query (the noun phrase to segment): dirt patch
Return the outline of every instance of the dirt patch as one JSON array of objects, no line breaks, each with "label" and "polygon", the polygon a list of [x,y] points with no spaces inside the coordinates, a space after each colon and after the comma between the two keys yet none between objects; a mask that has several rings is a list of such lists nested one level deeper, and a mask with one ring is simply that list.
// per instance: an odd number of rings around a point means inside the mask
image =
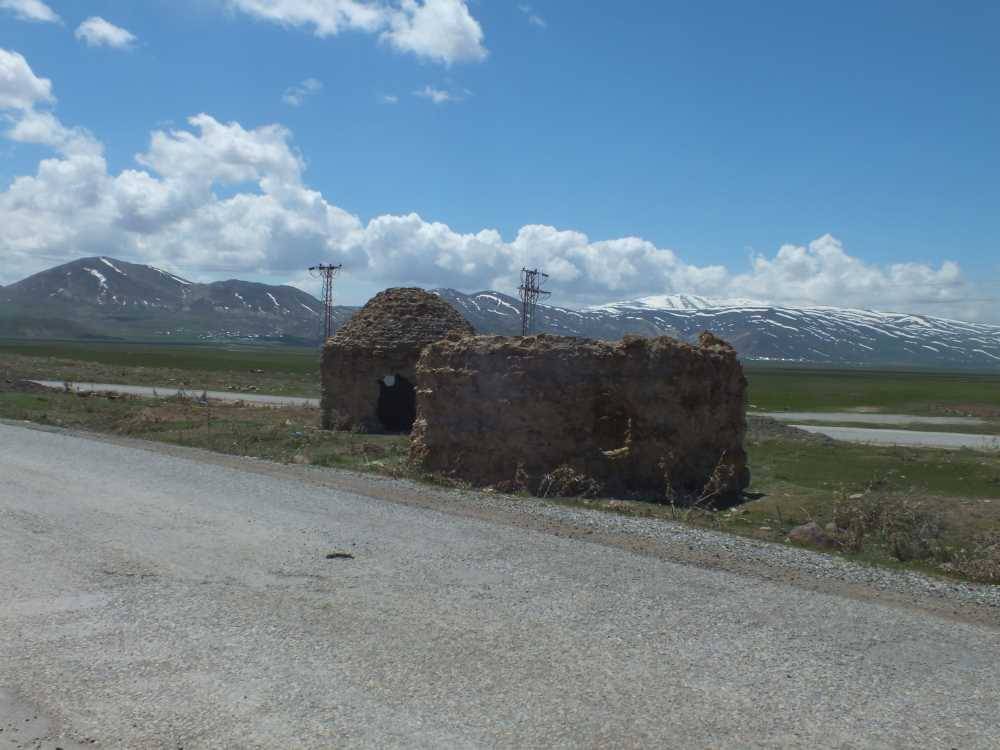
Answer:
[{"label": "dirt patch", "polygon": [[45,387],[27,380],[6,380],[0,384],[0,388],[8,392],[27,393],[50,393],[51,389]]},{"label": "dirt patch", "polygon": [[932,404],[929,409],[936,414],[951,416],[971,417],[975,417],[987,419],[1000,419],[1000,407],[991,404],[971,403],[959,403],[955,404]]},{"label": "dirt patch", "polygon": [[752,441],[775,440],[781,440],[821,445],[834,443],[833,439],[827,436],[806,431],[789,425],[769,417],[757,416],[747,416],[747,438]]}]

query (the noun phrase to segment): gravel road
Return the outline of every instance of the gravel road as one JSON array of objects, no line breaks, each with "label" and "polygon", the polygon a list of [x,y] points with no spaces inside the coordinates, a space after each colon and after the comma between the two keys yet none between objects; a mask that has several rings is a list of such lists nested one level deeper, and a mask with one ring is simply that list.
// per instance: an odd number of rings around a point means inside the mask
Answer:
[{"label": "gravel road", "polygon": [[[200,398],[204,393],[209,399],[234,402],[238,401],[273,406],[319,407],[319,399],[288,396],[281,396],[196,389],[183,389],[167,386],[161,387],[74,382],[69,387],[78,392],[108,392],[147,397],[171,397],[179,394],[191,398]],[[31,382],[44,387],[58,389],[64,388],[65,383],[60,381],[32,380]]]},{"label": "gravel road", "polygon": [[[0,747],[197,748],[505,747],[852,748],[996,748],[996,701],[1000,691],[1000,630],[994,620],[963,617],[963,597],[980,597],[988,609],[999,603],[989,587],[937,586],[938,608],[892,599],[918,576],[878,572],[801,551],[681,529],[675,525],[499,498],[447,493],[406,483],[266,463],[19,426],[0,424],[0,688],[1,728],[27,716],[39,728],[29,745],[5,728]],[[849,571],[842,593],[822,593],[803,584],[691,563],[682,551],[730,559],[738,552],[772,557],[777,568],[796,558],[824,570]],[[612,537],[628,530],[634,549]],[[863,585],[870,580],[891,582],[878,591]],[[531,512],[512,521],[521,504]],[[530,521],[551,512],[544,526]],[[354,559],[326,557],[348,551]]]},{"label": "gravel road", "polygon": [[794,424],[790,426],[816,434],[822,434],[837,440],[859,443],[952,449],[970,448],[976,450],[1000,450],[1000,436],[990,435],[870,428]]},{"label": "gravel road", "polygon": [[903,426],[909,424],[967,426],[978,426],[988,424],[985,419],[974,417],[948,416],[926,416],[899,414],[856,412],[751,412],[751,414],[768,417],[785,422],[806,422],[851,423],[890,426]]}]

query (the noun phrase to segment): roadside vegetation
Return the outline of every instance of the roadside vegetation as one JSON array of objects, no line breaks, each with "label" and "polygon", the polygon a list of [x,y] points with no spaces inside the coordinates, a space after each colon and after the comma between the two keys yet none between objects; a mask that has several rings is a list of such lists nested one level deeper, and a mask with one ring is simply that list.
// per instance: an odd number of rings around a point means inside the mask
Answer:
[{"label": "roadside vegetation", "polygon": [[[748,447],[755,478],[751,490],[762,497],[722,513],[717,522],[732,531],[775,541],[798,538],[802,544],[842,553],[869,562],[895,564],[991,583],[1000,583],[1000,452],[858,445],[834,441],[784,428],[781,435],[759,429],[751,431]],[[717,521],[702,514],[694,522],[711,525]],[[799,537],[793,531],[805,527],[807,533]]]},{"label": "roadside vegetation", "polygon": [[1000,585],[1000,452],[952,451],[934,449],[855,445],[806,433],[765,418],[750,418],[747,445],[753,476],[746,503],[724,510],[599,498],[563,498],[560,502],[635,516],[663,518],[765,541],[793,544],[839,554],[866,563],[913,569],[926,573]]},{"label": "roadside vegetation", "polygon": [[17,383],[0,383],[0,418],[147,439],[234,455],[256,457],[278,462],[338,467],[361,471],[371,471],[398,477],[409,475],[406,465],[408,439],[403,436],[373,436],[319,430],[317,410],[291,407],[267,408],[236,402],[207,401],[177,396],[154,399],[137,398],[115,394],[75,394]]}]

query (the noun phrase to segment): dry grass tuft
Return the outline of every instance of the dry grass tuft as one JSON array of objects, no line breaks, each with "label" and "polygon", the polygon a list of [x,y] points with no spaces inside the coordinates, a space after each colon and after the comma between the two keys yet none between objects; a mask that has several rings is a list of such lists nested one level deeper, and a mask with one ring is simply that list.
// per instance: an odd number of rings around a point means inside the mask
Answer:
[{"label": "dry grass tuft", "polygon": [[942,569],[975,581],[994,584],[1000,584],[1000,533],[981,537],[973,544],[970,550],[963,548],[956,554],[954,559],[942,565]]},{"label": "dry grass tuft", "polygon": [[598,497],[602,493],[603,488],[600,482],[577,471],[567,465],[563,465],[542,477],[537,493],[539,497],[590,498]]},{"label": "dry grass tuft", "polygon": [[839,497],[834,506],[832,534],[845,552],[887,557],[903,563],[914,562],[928,564],[942,571],[978,582],[1000,583],[1000,534],[982,535],[970,538],[941,512],[922,506],[918,501],[899,493],[871,491]]},{"label": "dry grass tuft", "polygon": [[898,561],[933,560],[948,560],[949,553],[944,541],[946,526],[945,518],[939,513],[922,507],[903,496],[891,494],[865,492],[840,497],[834,505],[833,518],[837,540],[848,552],[858,553],[870,546],[879,547]]}]

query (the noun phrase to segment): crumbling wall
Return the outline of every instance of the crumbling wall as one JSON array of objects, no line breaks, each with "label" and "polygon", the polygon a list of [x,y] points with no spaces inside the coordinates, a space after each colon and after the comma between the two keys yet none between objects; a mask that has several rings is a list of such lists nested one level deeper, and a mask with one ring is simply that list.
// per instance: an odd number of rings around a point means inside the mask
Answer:
[{"label": "crumbling wall", "polygon": [[417,419],[412,433],[411,459],[426,470],[445,474],[480,486],[537,491],[556,469],[598,481],[606,493],[633,495],[678,502],[720,506],[736,501],[749,479],[744,448],[746,380],[733,348],[708,333],[697,347],[668,338],[627,337],[619,343],[545,335],[524,338],[492,336],[453,337],[427,346],[417,366]]},{"label": "crumbling wall", "polygon": [[416,363],[425,345],[455,332],[467,335],[474,333],[470,324],[453,308],[438,296],[417,288],[391,288],[377,294],[340,329],[324,346],[321,364],[322,400],[322,424],[323,428],[375,432],[383,430],[377,411],[381,380],[387,375],[398,375],[416,385]]}]

